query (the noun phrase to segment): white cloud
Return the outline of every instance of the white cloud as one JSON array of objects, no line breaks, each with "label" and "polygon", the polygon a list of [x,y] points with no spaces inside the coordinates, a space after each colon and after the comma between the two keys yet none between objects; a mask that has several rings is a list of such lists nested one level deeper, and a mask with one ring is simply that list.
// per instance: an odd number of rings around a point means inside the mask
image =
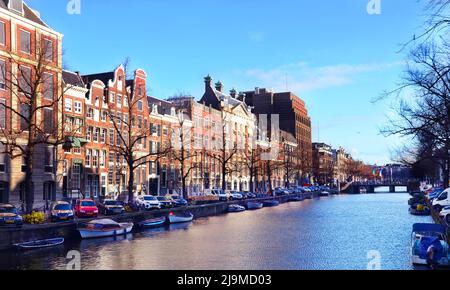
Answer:
[{"label": "white cloud", "polygon": [[280,91],[287,90],[298,92],[309,92],[321,89],[346,85],[353,82],[354,77],[361,74],[386,70],[393,67],[403,64],[402,62],[362,64],[353,65],[347,64],[342,64],[326,66],[311,66],[303,61],[298,63],[290,64],[267,70],[259,69],[251,69],[239,72],[241,76],[248,78],[257,83],[261,83],[263,87],[268,87]]}]

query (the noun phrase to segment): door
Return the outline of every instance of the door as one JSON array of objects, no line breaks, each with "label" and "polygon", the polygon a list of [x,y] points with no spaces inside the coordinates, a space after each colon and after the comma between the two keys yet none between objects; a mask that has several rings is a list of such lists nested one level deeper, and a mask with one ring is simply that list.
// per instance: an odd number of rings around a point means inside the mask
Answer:
[{"label": "door", "polygon": [[149,192],[148,193],[152,195],[158,195],[159,193],[159,179],[155,178],[151,178],[150,180],[149,178],[149,189],[148,187]]}]

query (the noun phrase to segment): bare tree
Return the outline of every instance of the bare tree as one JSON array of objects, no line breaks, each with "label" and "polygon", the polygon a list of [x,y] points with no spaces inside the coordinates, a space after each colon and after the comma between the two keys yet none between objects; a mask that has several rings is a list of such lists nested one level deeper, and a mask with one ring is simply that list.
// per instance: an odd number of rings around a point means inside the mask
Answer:
[{"label": "bare tree", "polygon": [[396,109],[398,117],[390,120],[390,125],[383,129],[382,131],[386,136],[397,135],[410,138],[412,140],[420,141],[425,147],[419,148],[418,152],[422,151],[422,157],[433,158],[440,164],[444,175],[444,184],[449,184],[450,150],[450,48],[447,42],[438,46],[434,44],[422,44],[412,51],[410,55],[410,62],[403,80],[403,84],[397,89],[389,93],[401,96],[406,92],[408,93],[413,92],[413,97],[409,96],[401,98],[399,107]]},{"label": "bare tree", "polygon": [[12,159],[22,158],[24,162],[23,170],[25,174],[23,185],[25,208],[27,213],[33,212],[34,198],[33,173],[37,147],[46,145],[55,149],[65,142],[62,126],[62,121],[58,117],[59,107],[64,94],[70,87],[61,85],[58,78],[60,71],[56,66],[54,60],[57,58],[49,42],[44,42],[38,47],[28,47],[35,57],[33,61],[26,64],[11,53],[8,59],[9,67],[15,67],[17,71],[11,71],[2,66],[0,76],[3,81],[4,89],[8,91],[16,102],[10,101],[0,102],[0,109],[4,110],[5,116],[10,116],[4,122],[1,129],[0,144],[4,146],[3,154],[7,154]]},{"label": "bare tree", "polygon": [[177,115],[178,127],[173,130],[172,142],[168,155],[171,160],[176,162],[180,165],[181,185],[181,189],[182,195],[184,199],[188,199],[187,185],[187,181],[192,171],[195,167],[193,160],[197,155],[197,152],[192,149],[191,142],[191,128],[186,125],[188,118],[185,114],[184,109],[179,109]]},{"label": "bare tree", "polygon": [[[165,155],[166,150],[161,150],[161,146],[155,150],[147,149],[147,142],[154,133],[148,122],[146,116],[142,115],[143,109],[143,105],[147,103],[146,98],[146,94],[142,88],[139,88],[135,82],[130,82],[131,86],[126,86],[126,92],[124,96],[124,100],[126,107],[125,111],[117,112],[114,106],[109,106],[107,115],[111,121],[117,139],[114,145],[109,143],[110,151],[125,159],[129,173],[127,185],[128,199],[129,204],[133,202],[134,196],[135,170],[151,162],[157,162],[161,157]],[[129,58],[124,63],[124,68],[125,76],[127,76],[129,64]]]}]

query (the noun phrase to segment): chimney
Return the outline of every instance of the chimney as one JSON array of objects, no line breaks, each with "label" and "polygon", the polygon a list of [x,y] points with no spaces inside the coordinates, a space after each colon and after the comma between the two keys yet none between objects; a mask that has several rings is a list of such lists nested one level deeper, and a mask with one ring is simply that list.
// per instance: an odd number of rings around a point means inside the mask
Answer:
[{"label": "chimney", "polygon": [[230,90],[230,95],[232,98],[236,98],[236,94],[237,94],[236,90],[233,88],[234,89]]},{"label": "chimney", "polygon": [[255,89],[255,93],[257,96],[260,92],[260,89],[261,88],[257,87]]},{"label": "chimney", "polygon": [[223,85],[221,81],[218,81],[215,85],[216,90],[222,93],[223,91]]},{"label": "chimney", "polygon": [[245,103],[246,97],[245,99],[246,95],[246,94],[242,92],[240,92],[239,95],[239,100]]},{"label": "chimney", "polygon": [[206,89],[211,88],[212,78],[209,74],[204,78],[205,86]]}]

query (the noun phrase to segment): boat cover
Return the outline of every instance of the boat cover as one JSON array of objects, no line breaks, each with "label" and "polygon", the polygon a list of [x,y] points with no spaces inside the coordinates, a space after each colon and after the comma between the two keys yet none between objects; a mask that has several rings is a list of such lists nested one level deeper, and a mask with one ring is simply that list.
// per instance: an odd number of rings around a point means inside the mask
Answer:
[{"label": "boat cover", "polygon": [[422,237],[420,241],[419,257],[422,259],[427,259],[428,257],[427,253],[429,248],[434,245],[435,250],[434,259],[435,261],[439,261],[443,256],[443,254],[444,250],[439,238],[437,237]]},{"label": "boat cover", "polygon": [[102,225],[119,225],[118,223],[112,220],[108,219],[100,219],[98,220],[90,221],[89,224]]},{"label": "boat cover", "polygon": [[413,227],[413,232],[433,232],[445,234],[446,233],[446,229],[443,225],[435,224],[414,224]]}]

